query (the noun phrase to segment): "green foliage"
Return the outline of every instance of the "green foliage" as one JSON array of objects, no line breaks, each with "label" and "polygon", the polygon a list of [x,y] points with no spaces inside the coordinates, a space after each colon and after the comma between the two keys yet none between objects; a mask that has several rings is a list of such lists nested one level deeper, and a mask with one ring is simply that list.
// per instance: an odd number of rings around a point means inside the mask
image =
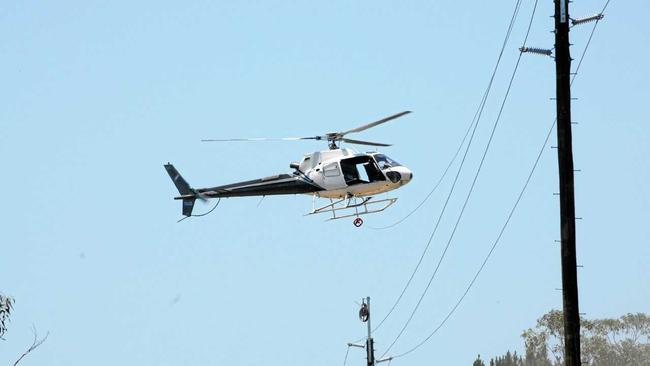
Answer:
[{"label": "green foliage", "polygon": [[4,339],[3,337],[7,329],[7,322],[8,324],[10,314],[13,309],[13,305],[14,301],[11,297],[7,297],[0,293],[0,339]]},{"label": "green foliage", "polygon": [[490,365],[493,366],[525,366],[524,360],[521,356],[517,355],[516,351],[512,354],[509,350],[505,355],[491,360]]},{"label": "green foliage", "polygon": [[478,358],[474,361],[473,366],[485,366],[485,364],[482,359],[481,361],[480,354],[476,357]]},{"label": "green foliage", "polygon": [[[597,319],[593,320],[581,319],[581,348],[582,364],[592,366],[650,366],[650,317],[642,313],[624,315],[617,319]],[[563,315],[561,311],[553,310],[538,319],[536,327],[524,331],[522,335],[525,347],[525,353],[524,357],[508,352],[504,355],[490,360],[490,366],[559,366],[564,364],[564,338]]]},{"label": "green foliage", "polygon": [[[593,320],[581,319],[581,353],[583,364],[594,366],[650,366],[650,319],[646,314],[639,313],[635,314],[627,314],[617,319],[597,319]],[[529,344],[532,352],[542,352],[544,347],[550,351],[553,359],[551,365],[563,365],[564,339],[563,316],[561,311],[553,310],[540,318],[535,329],[528,329],[523,335],[528,351]]]},{"label": "green foliage", "polygon": [[548,357],[547,338],[545,333],[536,333],[530,329],[521,334],[525,341],[525,351],[524,366],[551,366],[552,364]]},{"label": "green foliage", "polygon": [[650,318],[641,312],[636,314],[627,314],[617,319],[600,319],[582,322],[581,342],[582,346],[583,360],[590,365],[596,366],[617,365],[624,366],[633,365],[650,366]]}]

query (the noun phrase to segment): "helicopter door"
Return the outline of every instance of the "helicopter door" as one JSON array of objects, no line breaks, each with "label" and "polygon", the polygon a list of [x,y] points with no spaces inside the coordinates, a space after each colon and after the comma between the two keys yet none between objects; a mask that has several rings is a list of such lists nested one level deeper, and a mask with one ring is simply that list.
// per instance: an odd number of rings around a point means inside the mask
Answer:
[{"label": "helicopter door", "polygon": [[367,156],[359,156],[341,160],[341,169],[343,173],[345,181],[348,186],[385,180],[384,176],[379,169],[373,159],[366,155]]}]

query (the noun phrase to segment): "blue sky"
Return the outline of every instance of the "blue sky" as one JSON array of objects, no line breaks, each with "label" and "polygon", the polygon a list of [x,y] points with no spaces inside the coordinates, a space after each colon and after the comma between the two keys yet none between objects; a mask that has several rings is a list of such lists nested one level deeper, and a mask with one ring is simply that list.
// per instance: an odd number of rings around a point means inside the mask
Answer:
[{"label": "blue sky", "polygon": [[[232,364],[342,364],[347,342],[364,335],[354,302],[371,295],[375,318],[382,317],[395,300],[422,251],[451,184],[450,175],[421,210],[393,230],[371,230],[404,217],[427,194],[450,160],[479,102],[497,56],[515,1],[487,2],[428,1],[398,2],[380,0],[371,2],[248,1],[234,2],[107,1],[5,2],[0,6],[0,153],[5,208],[1,214],[0,291],[17,299],[6,341],[0,343],[0,363],[13,362],[31,341],[31,325],[51,337],[23,364],[114,365]],[[627,312],[649,311],[650,228],[648,224],[650,133],[647,124],[650,31],[646,25],[647,1],[611,1],[573,89],[574,101],[576,185],[578,251],[581,309],[589,317],[617,316]],[[548,147],[529,188],[494,255],[471,292],[447,324],[423,347],[394,364],[437,362],[456,365],[470,364],[478,353],[489,357],[523,345],[518,335],[546,311],[561,306],[558,239],[559,231],[555,150]],[[314,142],[235,144],[201,144],[200,138],[306,136],[347,129],[407,109],[415,113],[357,136],[396,144],[382,151],[414,170],[413,183],[393,193],[400,201],[385,213],[367,217],[365,226],[357,230],[349,220],[326,222],[320,217],[303,217],[312,204],[308,196],[268,197],[224,200],[212,215],[179,223],[180,205],[162,164],[170,160],[195,187],[213,185],[289,171],[288,163],[325,146]],[[413,322],[393,349],[397,353],[407,350],[432,331],[456,301],[482,261],[516,197],[554,116],[554,64],[550,58],[525,56],[474,193],[444,263]],[[533,2],[525,0],[460,181],[420,272],[395,313],[375,335],[378,353],[390,343],[408,316],[443,249],[486,142],[520,46]],[[541,1],[528,44],[552,48],[552,1]],[[584,48],[590,25],[571,31],[574,58]],[[597,14],[603,2],[574,2],[573,16]],[[349,364],[363,363],[364,352],[352,349]]]}]

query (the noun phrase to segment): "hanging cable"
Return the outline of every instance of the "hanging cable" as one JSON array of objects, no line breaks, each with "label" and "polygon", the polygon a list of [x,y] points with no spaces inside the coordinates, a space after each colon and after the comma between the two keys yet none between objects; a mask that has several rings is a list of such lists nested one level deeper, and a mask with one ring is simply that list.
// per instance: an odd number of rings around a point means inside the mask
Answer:
[{"label": "hanging cable", "polygon": [[[465,198],[464,202],[442,254],[427,284],[411,314],[397,336],[382,355],[382,359],[387,354],[404,332],[412,320],[428,291],[448,251],[473,191],[483,166],[501,117],[504,108],[511,90],[514,79],[518,70],[522,55],[521,50],[512,73],[498,113],[494,123],[488,140],[483,152],[479,165],[475,174],[469,190]],[[529,23],[523,43],[525,45],[529,36],[533,21],[536,11],[538,0],[535,0]]]},{"label": "hanging cable", "polygon": [[389,225],[380,227],[375,227],[369,226],[370,229],[375,230],[383,230],[388,229],[394,227],[398,225],[407,219],[413,214],[420,209],[429,198],[437,189],[444,179],[453,164],[458,156],[470,132],[476,118],[474,117],[468,127],[456,151],[442,174],[434,186],[420,203],[405,216],[401,219]]},{"label": "hanging cable", "polygon": [[[478,277],[484,268],[499,242],[526,190],[538,165],[542,155],[547,146],[551,135],[555,127],[557,120],[554,120],[548,132],[522,188],[519,193],[497,237],[493,243],[490,249],[479,268],[470,282],[464,292],[449,312],[437,327],[422,341],[410,349],[393,357],[397,358],[405,356],[413,352],[423,345],[441,329],[463,301],[475,283]],[[592,39],[596,28],[600,19],[595,22],[587,42],[580,58],[571,82],[571,86],[576,78]],[[607,0],[601,13],[603,13],[611,0]]]},{"label": "hanging cable", "polygon": [[436,233],[447,206],[450,200],[460,175],[477,129],[481,117],[503,54],[509,39],[515,22],[517,18],[522,0],[517,0],[515,6],[499,55],[487,87],[484,93],[467,132],[471,132],[470,138],[466,147],[455,177],[449,192],[427,243],[415,267],[402,291],[389,311],[380,322],[373,330],[373,332],[377,330],[382,325],[395,309],[410,285],[424,258]]},{"label": "hanging cable", "polygon": [[178,223],[188,218],[193,217],[200,217],[205,216],[213,212],[219,204],[221,200],[220,196],[217,201],[213,207],[208,211],[202,214],[196,214],[198,215],[191,214],[193,215],[186,216],[178,220],[177,223]]}]

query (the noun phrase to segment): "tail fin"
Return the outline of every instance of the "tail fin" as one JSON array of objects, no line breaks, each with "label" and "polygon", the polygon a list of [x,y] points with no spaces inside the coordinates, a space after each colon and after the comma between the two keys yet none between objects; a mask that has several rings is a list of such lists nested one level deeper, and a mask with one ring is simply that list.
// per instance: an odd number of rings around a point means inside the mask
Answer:
[{"label": "tail fin", "polygon": [[[164,166],[173,182],[178,190],[181,196],[186,196],[182,198],[182,214],[185,216],[191,216],[194,204],[196,200],[196,194],[195,192],[180,174],[172,164],[168,163],[164,165]],[[180,200],[180,197],[176,198]]]},{"label": "tail fin", "polygon": [[181,195],[190,195],[195,193],[189,185],[172,164],[168,163],[164,165],[164,166],[168,173],[178,190]]}]

